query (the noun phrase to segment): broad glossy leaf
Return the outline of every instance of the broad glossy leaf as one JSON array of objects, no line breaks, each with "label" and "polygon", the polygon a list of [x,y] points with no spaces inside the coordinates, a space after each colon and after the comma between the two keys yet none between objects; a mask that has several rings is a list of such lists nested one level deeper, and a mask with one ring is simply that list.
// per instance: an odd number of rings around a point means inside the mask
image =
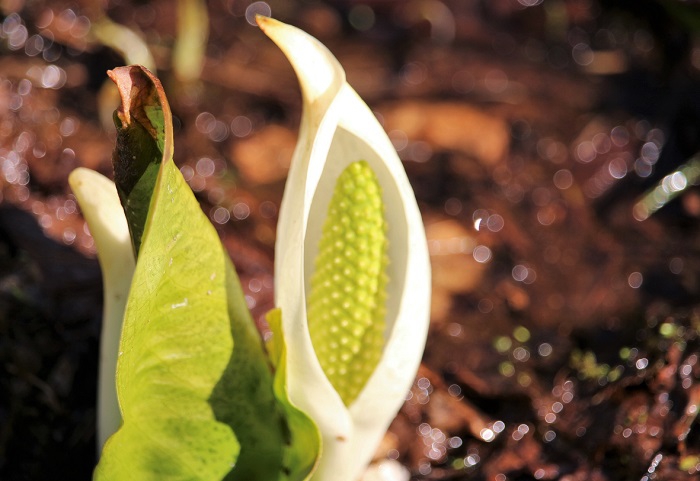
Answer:
[{"label": "broad glossy leaf", "polygon": [[122,108],[116,113],[118,136],[114,159],[117,185],[138,257],[125,315],[117,367],[117,390],[124,425],[108,440],[94,478],[101,480],[163,479],[211,480],[228,479],[255,480],[285,479],[284,447],[288,440],[287,426],[273,392],[272,377],[259,337],[249,315],[236,273],[213,228],[172,160],[172,127],[170,110],[159,81],[143,67],[123,67],[110,73],[122,95]]},{"label": "broad glossy leaf", "polygon": [[[207,248],[216,235],[180,174],[171,162],[166,163],[156,185],[153,201],[154,208],[149,215],[126,309],[117,368],[117,391],[124,424],[107,442],[95,474],[97,480],[158,479],[188,479],[207,480],[222,479],[236,462],[239,447],[231,427],[218,420],[209,399],[224,373],[233,349],[226,300],[226,257],[221,248]],[[192,269],[193,264],[207,269]]]}]

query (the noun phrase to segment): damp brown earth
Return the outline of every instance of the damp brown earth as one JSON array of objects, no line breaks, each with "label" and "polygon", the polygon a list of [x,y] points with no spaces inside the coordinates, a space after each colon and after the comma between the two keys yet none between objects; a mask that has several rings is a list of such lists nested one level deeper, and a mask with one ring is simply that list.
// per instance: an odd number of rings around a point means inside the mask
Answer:
[{"label": "damp brown earth", "polygon": [[113,134],[108,121],[112,108],[105,70],[124,64],[125,59],[97,39],[95,27],[107,17],[137,32],[150,48],[176,117],[175,161],[219,231],[240,273],[249,306],[264,331],[263,315],[273,306],[273,251],[278,208],[300,118],[300,96],[293,72],[277,49],[249,21],[254,13],[269,13],[318,37],[341,60],[350,82],[378,115],[402,158],[423,214],[432,261],[433,297],[429,338],[421,369],[375,458],[397,460],[417,480],[680,480],[700,477],[700,428],[696,421],[700,399],[700,253],[700,195],[695,155],[700,149],[700,39],[696,29],[700,10],[684,1],[644,2],[503,0],[485,2],[437,1],[209,1],[209,36],[201,78],[187,82],[176,77],[171,54],[177,34],[176,2],[123,0],[106,2],[0,1],[0,480],[89,479],[95,463],[95,400],[102,283],[92,240],[67,185],[67,174],[82,165],[110,175]]}]

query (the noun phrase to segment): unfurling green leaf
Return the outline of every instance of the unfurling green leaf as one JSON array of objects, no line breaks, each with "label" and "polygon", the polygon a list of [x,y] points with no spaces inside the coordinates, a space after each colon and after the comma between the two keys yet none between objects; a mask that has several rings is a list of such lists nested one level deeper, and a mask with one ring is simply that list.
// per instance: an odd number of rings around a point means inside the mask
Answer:
[{"label": "unfurling green leaf", "polygon": [[287,348],[284,336],[280,309],[274,309],[265,316],[273,335],[267,346],[270,360],[275,367],[274,389],[275,395],[284,411],[290,434],[290,439],[284,454],[284,464],[288,472],[288,480],[293,481],[303,481],[310,479],[317,464],[321,447],[321,435],[315,424],[307,414],[302,411],[290,400],[287,385]]},{"label": "unfurling green leaf", "polygon": [[323,229],[308,301],[308,324],[313,345],[323,370],[347,406],[353,402],[378,364],[382,353],[386,323],[387,239],[381,192],[376,176],[367,162],[359,161],[348,165],[338,178]]}]

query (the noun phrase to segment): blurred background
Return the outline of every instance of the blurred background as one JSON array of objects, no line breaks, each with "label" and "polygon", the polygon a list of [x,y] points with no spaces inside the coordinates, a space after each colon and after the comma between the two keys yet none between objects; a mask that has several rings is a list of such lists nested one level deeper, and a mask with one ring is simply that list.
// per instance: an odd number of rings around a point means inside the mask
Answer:
[{"label": "blurred background", "polygon": [[0,0],[0,480],[90,479],[95,462],[95,400],[102,283],[92,240],[66,182],[70,171],[82,165],[110,175],[116,95],[104,72],[125,63],[145,63],[162,79],[175,117],[175,161],[220,233],[240,273],[248,303],[263,332],[263,314],[273,306],[273,251],[278,208],[300,120],[300,95],[293,71],[276,47],[254,25],[254,14],[270,15],[306,30],[327,45],[345,68],[349,82],[377,114],[402,158],[424,217],[433,267],[433,299],[428,346],[416,381],[376,456],[379,466],[403,466],[414,480],[696,480],[700,469],[700,364],[698,360],[700,317],[700,189],[700,8],[696,2],[676,0],[269,0],[109,0]]}]

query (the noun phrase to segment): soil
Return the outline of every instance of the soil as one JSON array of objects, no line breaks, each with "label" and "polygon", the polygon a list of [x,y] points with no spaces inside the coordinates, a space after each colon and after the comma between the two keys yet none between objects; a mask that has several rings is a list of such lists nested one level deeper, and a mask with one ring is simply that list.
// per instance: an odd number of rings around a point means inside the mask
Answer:
[{"label": "soil", "polygon": [[424,217],[433,267],[433,301],[428,345],[414,385],[377,454],[377,459],[395,459],[409,470],[413,480],[700,480],[700,427],[696,421],[700,400],[700,230],[700,194],[697,170],[681,170],[700,149],[700,9],[685,1],[499,0],[465,2],[457,0],[211,1],[209,39],[201,78],[187,82],[177,76],[170,57],[177,32],[176,2],[123,0],[91,1],[6,0],[0,8],[0,480],[90,479],[95,463],[95,394],[101,311],[101,278],[92,240],[67,185],[67,174],[82,165],[110,175],[114,134],[107,121],[116,105],[107,88],[106,70],[126,63],[118,53],[94,39],[93,31],[103,15],[140,33],[150,48],[176,117],[175,161],[218,228],[240,274],[251,310],[264,331],[263,314],[273,306],[273,252],[277,212],[300,118],[300,96],[294,73],[278,49],[245,18],[257,10],[301,27],[325,43],[345,67],[349,81],[381,119],[404,163]]}]

